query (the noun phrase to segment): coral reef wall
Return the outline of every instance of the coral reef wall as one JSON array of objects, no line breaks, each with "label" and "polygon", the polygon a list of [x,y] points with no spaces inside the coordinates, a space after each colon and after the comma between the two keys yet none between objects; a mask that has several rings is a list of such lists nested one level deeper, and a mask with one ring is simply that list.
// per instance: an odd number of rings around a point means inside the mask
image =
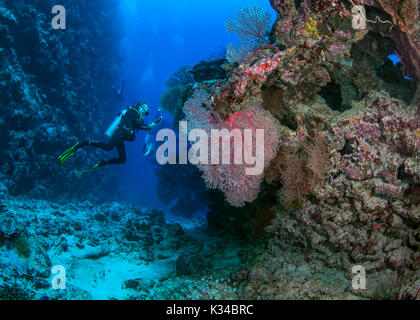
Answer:
[{"label": "coral reef wall", "polygon": [[[276,141],[267,141],[265,146],[277,150],[277,154],[265,168],[264,183],[252,186],[255,193],[246,203],[231,201],[242,195],[241,181],[225,174],[225,182],[234,185],[229,195],[222,186],[206,183],[209,187],[221,189],[231,206],[221,202],[221,197],[210,205],[209,225],[227,232],[249,233],[267,226],[270,252],[255,267],[263,267],[274,273],[284,246],[292,244],[307,252],[319,252],[328,266],[349,271],[353,265],[363,265],[370,276],[391,278],[398,283],[397,295],[405,284],[407,297],[414,297],[420,268],[419,199],[420,177],[420,122],[418,67],[418,39],[419,29],[417,1],[342,1],[336,0],[306,1],[272,0],[271,4],[278,14],[270,35],[263,40],[271,43],[263,48],[256,46],[245,59],[227,59],[228,63],[221,66],[226,72],[225,79],[198,81],[184,92],[191,97],[184,106],[183,111],[189,121],[200,119],[197,115],[207,115],[208,121],[229,123],[233,115],[243,112],[241,118],[252,112],[258,115],[259,109],[251,102],[256,101],[275,119],[277,128]],[[245,298],[255,298],[256,293],[267,298],[275,298],[272,287],[250,281]],[[352,10],[354,4],[365,5],[366,28],[357,28]],[[190,105],[200,91],[202,97],[200,113]],[[247,25],[251,28],[253,19],[242,15],[256,10],[243,10],[240,18],[251,21]],[[393,53],[402,61],[395,64],[387,57]],[[209,172],[204,178],[206,182],[218,176]]]},{"label": "coral reef wall", "polygon": [[[66,30],[54,30],[51,23],[54,16],[51,12],[56,3],[46,0],[23,1],[17,0],[0,1],[0,133],[0,179],[3,189],[14,195],[28,194],[32,196],[49,197],[68,195],[82,195],[88,190],[99,190],[113,179],[109,173],[103,172],[86,176],[81,180],[71,174],[71,165],[63,170],[58,166],[56,160],[59,154],[79,139],[88,138],[101,138],[111,116],[112,100],[110,87],[118,76],[120,25],[116,14],[118,2],[113,0],[77,1],[64,0],[59,3],[66,8]],[[89,154],[83,150],[72,164],[78,168],[91,165],[99,157],[90,150]]]}]

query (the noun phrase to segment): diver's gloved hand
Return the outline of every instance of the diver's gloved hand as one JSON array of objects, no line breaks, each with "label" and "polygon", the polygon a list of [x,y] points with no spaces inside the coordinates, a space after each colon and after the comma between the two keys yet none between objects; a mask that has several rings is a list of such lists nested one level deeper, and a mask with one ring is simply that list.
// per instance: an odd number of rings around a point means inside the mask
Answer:
[{"label": "diver's gloved hand", "polygon": [[149,125],[149,126],[151,130],[156,128],[156,127],[162,119],[163,118],[162,116],[160,117],[154,122]]}]

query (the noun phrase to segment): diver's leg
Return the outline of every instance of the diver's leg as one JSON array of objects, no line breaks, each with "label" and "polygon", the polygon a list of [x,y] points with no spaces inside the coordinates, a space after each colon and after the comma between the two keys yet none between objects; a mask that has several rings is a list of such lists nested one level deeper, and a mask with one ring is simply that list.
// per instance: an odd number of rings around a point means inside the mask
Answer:
[{"label": "diver's leg", "polygon": [[[94,141],[88,140],[83,140],[83,141],[78,143],[73,147],[73,151],[76,151],[81,148],[88,146],[92,146],[94,147],[103,149],[108,151],[109,147],[108,143]],[[110,151],[112,149],[111,147]]]},{"label": "diver's leg", "polygon": [[[101,160],[96,163],[93,168],[85,170],[75,172],[77,175],[89,172],[98,168],[101,167],[112,164],[122,164],[126,162],[126,157],[125,148],[123,140],[118,144],[116,145],[118,153],[119,153],[119,158],[115,158],[107,161],[105,160]],[[108,148],[107,144],[98,143],[97,147],[102,147],[106,146]]]},{"label": "diver's leg", "polygon": [[107,143],[101,142],[92,141],[88,140],[83,140],[85,141],[79,142],[72,147],[68,149],[58,157],[61,164],[62,165],[70,158],[81,148],[85,147],[86,146],[91,146],[102,149],[107,151],[111,151],[115,146],[115,141],[111,140]]},{"label": "diver's leg", "polygon": [[106,143],[104,142],[93,141],[88,141],[87,145],[97,148],[107,151],[110,151],[116,146],[110,141]]},{"label": "diver's leg", "polygon": [[126,161],[126,157],[125,146],[123,141],[122,141],[116,146],[119,156],[119,157],[104,162],[106,163],[102,165],[115,164],[124,164]]},{"label": "diver's leg", "polygon": [[121,129],[117,129],[109,140],[109,141],[105,143],[105,142],[94,141],[86,140],[80,143],[80,147],[86,146],[90,146],[101,149],[106,151],[110,151],[121,143],[123,142],[123,133]]}]

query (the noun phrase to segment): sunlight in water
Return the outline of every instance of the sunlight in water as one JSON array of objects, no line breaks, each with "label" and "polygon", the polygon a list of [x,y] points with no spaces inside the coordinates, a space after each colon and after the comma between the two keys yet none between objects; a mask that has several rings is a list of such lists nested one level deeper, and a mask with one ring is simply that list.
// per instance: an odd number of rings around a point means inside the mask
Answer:
[{"label": "sunlight in water", "polygon": [[129,21],[131,21],[137,17],[138,15],[140,2],[137,0],[122,0],[121,3],[121,8],[124,13],[125,18]]},{"label": "sunlight in water", "polygon": [[134,13],[137,11],[138,1],[136,0],[123,0],[122,3],[122,4],[126,10],[126,11]]}]

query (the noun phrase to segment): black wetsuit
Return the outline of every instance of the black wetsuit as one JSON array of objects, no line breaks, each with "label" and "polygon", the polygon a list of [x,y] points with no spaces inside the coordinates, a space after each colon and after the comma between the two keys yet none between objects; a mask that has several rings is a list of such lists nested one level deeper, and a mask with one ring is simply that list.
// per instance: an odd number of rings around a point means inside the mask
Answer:
[{"label": "black wetsuit", "polygon": [[120,123],[118,127],[107,143],[95,141],[90,141],[86,140],[80,143],[79,147],[90,146],[102,149],[108,151],[110,151],[115,148],[118,150],[119,157],[107,161],[103,160],[100,161],[99,166],[102,166],[112,164],[122,164],[126,162],[126,155],[124,141],[134,142],[135,136],[136,131],[141,130],[147,131],[153,128],[153,125],[149,125],[145,124],[143,118],[140,116],[138,111],[134,110],[134,108],[129,108],[128,110],[122,118]]}]

